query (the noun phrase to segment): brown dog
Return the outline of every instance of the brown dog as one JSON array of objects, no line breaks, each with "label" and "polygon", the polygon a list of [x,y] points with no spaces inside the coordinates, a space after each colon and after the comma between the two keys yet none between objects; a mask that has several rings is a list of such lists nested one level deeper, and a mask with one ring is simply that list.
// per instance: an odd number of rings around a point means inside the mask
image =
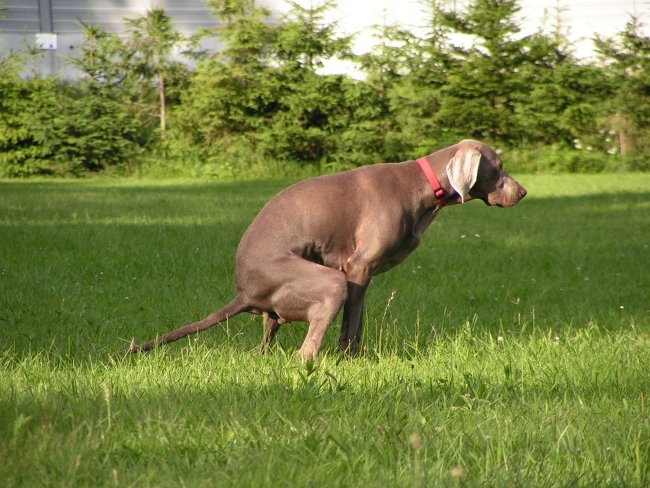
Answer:
[{"label": "brown dog", "polygon": [[271,342],[281,324],[293,321],[308,321],[309,329],[298,355],[310,360],[317,355],[328,326],[343,306],[343,320],[339,348],[353,354],[357,352],[362,332],[362,312],[365,292],[372,276],[390,269],[404,260],[419,244],[423,233],[443,206],[475,199],[483,200],[487,205],[503,207],[513,206],[526,195],[526,190],[504,171],[498,155],[486,145],[472,140],[465,140],[415,161],[370,165],[336,174],[318,177],[295,184],[276,195],[262,209],[244,234],[237,250],[235,275],[237,294],[231,302],[202,320],[185,326],[140,346],[132,344],[128,352],[144,351],[206,329],[244,311],[268,316],[261,351]]}]

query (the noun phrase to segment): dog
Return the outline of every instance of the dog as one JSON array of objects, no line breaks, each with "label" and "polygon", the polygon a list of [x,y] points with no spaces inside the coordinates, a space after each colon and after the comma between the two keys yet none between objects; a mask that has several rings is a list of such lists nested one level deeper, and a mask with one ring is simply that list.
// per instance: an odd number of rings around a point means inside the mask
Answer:
[{"label": "dog", "polygon": [[479,141],[464,140],[419,159],[396,163],[373,164],[338,173],[305,180],[287,188],[268,201],[246,230],[237,249],[235,275],[236,295],[228,304],[199,321],[184,326],[154,340],[138,345],[133,341],[127,353],[145,351],[212,327],[242,312],[265,315],[266,321],[260,352],[264,352],[283,323],[298,321],[308,322],[308,331],[298,354],[304,361],[317,357],[326,330],[343,307],[343,316],[338,348],[353,355],[357,353],[361,339],[364,295],[372,277],[401,263],[419,244],[423,234],[443,207],[478,199],[490,206],[511,207],[526,195],[526,190],[503,170],[502,162],[495,151]]}]

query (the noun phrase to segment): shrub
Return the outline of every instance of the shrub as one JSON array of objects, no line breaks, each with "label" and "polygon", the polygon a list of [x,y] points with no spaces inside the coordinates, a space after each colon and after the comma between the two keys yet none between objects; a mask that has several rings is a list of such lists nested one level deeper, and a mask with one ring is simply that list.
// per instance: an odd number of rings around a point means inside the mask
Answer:
[{"label": "shrub", "polygon": [[1,76],[0,81],[0,156],[0,176],[22,177],[33,175],[77,175],[87,171],[95,171],[123,165],[125,161],[130,161],[139,149],[137,144],[138,132],[136,124],[125,112],[119,102],[111,97],[105,90],[100,90],[91,82],[67,85],[52,77],[38,79],[22,80],[16,76]]},{"label": "shrub", "polygon": [[502,156],[509,171],[524,173],[595,173],[609,171],[623,170],[626,166],[623,160],[619,157],[605,153],[581,149],[576,149],[553,146],[539,147],[531,149],[509,149],[504,151]]}]

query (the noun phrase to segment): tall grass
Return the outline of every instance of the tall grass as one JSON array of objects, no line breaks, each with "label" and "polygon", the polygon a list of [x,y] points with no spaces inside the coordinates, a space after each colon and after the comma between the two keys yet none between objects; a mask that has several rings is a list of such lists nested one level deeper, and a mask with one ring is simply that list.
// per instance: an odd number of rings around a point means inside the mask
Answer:
[{"label": "tall grass", "polygon": [[532,176],[519,178],[530,194],[519,206],[505,210],[488,208],[476,202],[443,210],[418,250],[403,265],[374,279],[367,300],[365,346],[361,357],[346,360],[336,352],[337,325],[331,326],[319,362],[300,363],[293,358],[306,330],[303,324],[285,325],[267,356],[254,353],[263,332],[258,317],[240,316],[221,327],[142,356],[125,358],[118,354],[132,339],[145,340],[207,314],[231,298],[234,250],[245,227],[264,201],[288,182],[240,183],[80,181],[0,182],[0,477],[7,486],[648,486],[650,482],[650,417],[647,404],[650,381],[650,279],[647,274],[650,221],[650,175]]}]

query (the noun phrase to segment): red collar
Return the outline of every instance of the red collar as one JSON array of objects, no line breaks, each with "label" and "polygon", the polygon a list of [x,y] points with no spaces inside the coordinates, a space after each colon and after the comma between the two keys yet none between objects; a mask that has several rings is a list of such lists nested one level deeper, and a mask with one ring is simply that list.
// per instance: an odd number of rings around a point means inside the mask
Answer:
[{"label": "red collar", "polygon": [[437,199],[438,203],[438,207],[441,208],[445,205],[444,196],[444,191],[440,183],[428,162],[425,157],[421,157],[416,160],[433,191]]}]

